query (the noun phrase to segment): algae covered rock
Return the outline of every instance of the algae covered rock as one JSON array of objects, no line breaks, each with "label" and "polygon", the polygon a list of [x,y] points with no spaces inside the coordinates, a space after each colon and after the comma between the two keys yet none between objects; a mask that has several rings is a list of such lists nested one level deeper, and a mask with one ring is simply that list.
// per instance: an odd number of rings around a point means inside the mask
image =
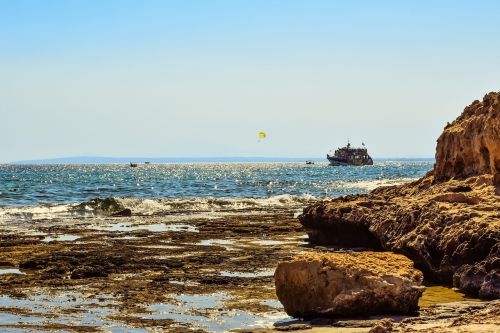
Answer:
[{"label": "algae covered rock", "polygon": [[413,263],[404,256],[386,252],[338,252],[336,253],[307,253],[299,256],[290,261],[280,263],[277,268],[275,274],[276,293],[286,312],[293,317],[304,318],[335,316],[345,317],[363,315],[394,313],[408,314],[414,312],[418,309],[418,301],[422,293],[422,285],[423,276],[421,272],[413,268]]}]

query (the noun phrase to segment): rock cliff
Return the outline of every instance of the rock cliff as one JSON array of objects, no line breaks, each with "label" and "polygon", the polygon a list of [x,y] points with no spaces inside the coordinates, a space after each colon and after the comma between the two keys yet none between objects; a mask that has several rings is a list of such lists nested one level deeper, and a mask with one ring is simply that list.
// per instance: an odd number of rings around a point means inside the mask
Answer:
[{"label": "rock cliff", "polygon": [[454,121],[446,126],[437,142],[436,163],[434,170],[434,181],[445,181],[453,178],[462,179],[473,176],[488,174],[494,175],[500,172],[500,93],[490,93],[485,95],[482,102],[477,100],[465,108],[462,114]]},{"label": "rock cliff", "polygon": [[305,209],[299,219],[306,230],[312,243],[371,248],[377,250],[388,250],[408,256],[430,281],[452,284],[470,294],[478,295],[483,298],[500,298],[500,93],[488,93],[481,102],[475,101],[452,123],[447,125],[437,143],[435,168],[421,179],[405,185],[379,188],[366,195],[351,195],[317,203]]}]

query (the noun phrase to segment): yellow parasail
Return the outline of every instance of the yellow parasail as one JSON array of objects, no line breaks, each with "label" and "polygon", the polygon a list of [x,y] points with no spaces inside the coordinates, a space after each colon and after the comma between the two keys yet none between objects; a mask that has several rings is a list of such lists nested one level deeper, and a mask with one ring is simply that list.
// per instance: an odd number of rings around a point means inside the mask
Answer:
[{"label": "yellow parasail", "polygon": [[265,139],[266,137],[266,133],[261,131],[261,132],[258,133],[259,139]]}]

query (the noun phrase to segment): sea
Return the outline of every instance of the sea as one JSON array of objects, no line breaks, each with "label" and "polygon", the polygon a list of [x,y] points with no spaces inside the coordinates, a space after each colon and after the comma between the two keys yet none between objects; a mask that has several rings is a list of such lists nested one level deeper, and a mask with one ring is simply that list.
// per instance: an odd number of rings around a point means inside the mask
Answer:
[{"label": "sea", "polygon": [[349,166],[333,167],[325,163],[306,164],[302,162],[228,163],[177,163],[152,164],[139,163],[136,168],[126,164],[72,164],[22,165],[10,164],[0,165],[0,220],[11,221],[30,219],[46,219],[64,217],[93,216],[101,214],[109,214],[124,208],[130,208],[134,214],[149,215],[167,213],[171,211],[191,213],[246,209],[264,209],[276,207],[300,208],[317,200],[332,198],[348,194],[367,193],[379,186],[390,186],[412,181],[426,174],[433,166],[434,160],[378,160],[371,166],[353,167]]}]

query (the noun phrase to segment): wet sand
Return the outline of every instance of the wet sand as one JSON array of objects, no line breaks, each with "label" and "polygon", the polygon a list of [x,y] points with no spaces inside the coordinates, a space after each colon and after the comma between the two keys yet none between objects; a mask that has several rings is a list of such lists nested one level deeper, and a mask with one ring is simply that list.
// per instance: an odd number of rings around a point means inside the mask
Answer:
[{"label": "wet sand", "polygon": [[[15,332],[29,330],[33,331],[64,330],[75,332],[109,332],[184,331],[210,331],[221,332],[242,328],[247,332],[269,331],[286,329],[305,329],[316,332],[336,327],[343,332],[367,332],[378,318],[370,318],[359,321],[312,322],[304,323],[295,321],[287,316],[275,296],[273,273],[277,263],[303,251],[323,251],[328,249],[310,247],[298,221],[294,218],[295,210],[283,209],[254,210],[207,217],[175,215],[57,219],[2,223],[0,236],[0,330]],[[439,303],[464,300],[462,295],[447,288],[429,288],[420,305],[427,307]]]}]

